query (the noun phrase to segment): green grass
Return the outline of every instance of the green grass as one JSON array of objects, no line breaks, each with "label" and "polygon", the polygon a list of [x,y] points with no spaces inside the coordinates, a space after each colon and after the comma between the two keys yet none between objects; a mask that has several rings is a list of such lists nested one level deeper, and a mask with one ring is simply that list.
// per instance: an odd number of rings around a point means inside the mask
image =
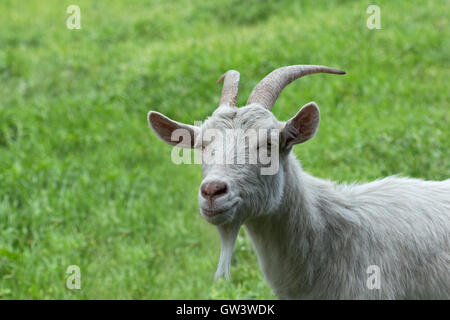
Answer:
[{"label": "green grass", "polygon": [[[376,1],[381,8],[381,30],[368,30],[366,9],[372,1],[248,1],[226,0],[214,3],[203,1],[24,1],[2,0],[0,4],[0,299],[66,299],[275,298],[258,269],[256,256],[244,231],[239,236],[231,270],[232,281],[212,282],[219,252],[217,231],[199,216],[196,194],[202,176],[198,165],[174,165],[170,160],[171,148],[161,142],[149,130],[145,117],[150,109],[159,111],[179,121],[190,123],[210,115],[218,103],[221,87],[214,83],[225,70],[234,69],[241,71],[239,104],[244,104],[253,86],[266,74],[277,67],[293,64],[322,64],[347,70],[347,76],[313,75],[288,86],[275,106],[274,112],[280,120],[289,119],[304,103],[315,100],[321,109],[321,127],[315,139],[294,149],[305,169],[314,175],[338,181],[366,181],[393,174],[438,180],[450,177],[449,40],[449,6],[447,1]],[[65,287],[66,268],[73,264],[81,266],[82,290],[71,291]],[[72,3],[81,7],[82,30],[68,30],[65,25],[66,9]]]}]

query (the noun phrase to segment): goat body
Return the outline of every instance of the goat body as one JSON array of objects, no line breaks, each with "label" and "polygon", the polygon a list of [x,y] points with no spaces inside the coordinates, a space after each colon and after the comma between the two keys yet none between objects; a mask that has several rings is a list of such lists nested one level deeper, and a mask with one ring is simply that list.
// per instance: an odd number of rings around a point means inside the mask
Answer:
[{"label": "goat body", "polygon": [[[413,299],[450,298],[450,180],[438,182],[407,178],[391,177],[365,184],[339,185],[313,177],[304,172],[292,151],[294,145],[306,142],[316,134],[320,120],[320,111],[314,102],[307,103],[287,122],[278,121],[271,111],[276,100],[285,86],[298,78],[315,73],[345,74],[344,71],[318,65],[295,65],[276,69],[259,82],[250,95],[246,106],[239,109],[236,105],[240,73],[231,69],[218,80],[224,82],[219,108],[200,127],[176,122],[157,112],[150,112],[148,116],[149,124],[160,138],[170,145],[205,150],[213,160],[221,160],[224,154],[230,159],[245,159],[247,153],[261,154],[259,150],[266,150],[276,164],[274,172],[263,174],[264,165],[261,161],[254,164],[235,161],[225,164],[221,161],[202,163],[203,180],[198,195],[201,215],[218,229],[221,241],[221,251],[216,276],[228,277],[232,253],[239,228],[244,225],[256,249],[260,265],[266,279],[279,298],[290,299]],[[204,137],[212,129],[219,131],[231,131],[233,139],[208,139]],[[269,134],[256,137],[247,143],[247,134],[259,129],[270,134],[271,142],[266,141]]]},{"label": "goat body", "polygon": [[[257,251],[259,263],[266,279],[278,297],[285,299],[415,299],[450,298],[450,179],[438,182],[407,178],[391,177],[360,185],[339,185],[313,177],[303,171],[294,155],[290,154],[287,161],[282,202],[276,212],[247,220],[245,226]],[[366,284],[368,277],[367,268],[372,265],[378,266],[381,272],[379,289],[369,289]]]}]

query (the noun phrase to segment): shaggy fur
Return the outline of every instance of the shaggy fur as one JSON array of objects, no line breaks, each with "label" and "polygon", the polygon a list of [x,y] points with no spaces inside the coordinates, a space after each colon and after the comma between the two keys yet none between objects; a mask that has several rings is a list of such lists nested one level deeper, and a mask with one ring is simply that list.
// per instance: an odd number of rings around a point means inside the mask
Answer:
[{"label": "shaggy fur", "polygon": [[[339,185],[310,176],[302,170],[295,156],[291,154],[284,161],[283,167],[285,177],[282,202],[275,213],[247,220],[245,226],[258,253],[259,263],[268,282],[279,298],[289,299],[417,299],[450,298],[450,180],[435,182],[413,179],[392,177],[361,185]],[[381,284],[379,290],[369,290],[366,284],[368,275],[366,271],[369,265],[378,265],[381,270]]]},{"label": "shaggy fur", "polygon": [[[231,255],[240,226],[244,225],[256,249],[260,266],[266,279],[278,297],[284,299],[417,299],[450,298],[450,180],[437,182],[406,178],[392,177],[360,185],[337,185],[331,182],[315,178],[304,172],[291,150],[292,145],[305,141],[313,136],[318,125],[318,110],[315,104],[309,104],[287,123],[279,122],[270,111],[256,104],[240,108],[225,106],[218,108],[201,128],[189,127],[195,137],[200,137],[207,128],[228,129],[238,129],[236,141],[227,143],[224,153],[238,149],[238,153],[255,150],[261,142],[245,147],[243,132],[250,129],[280,129],[279,158],[279,171],[274,175],[260,175],[260,164],[228,165],[202,164],[204,182],[220,179],[228,184],[229,192],[215,201],[213,209],[219,209],[224,212],[212,217],[204,214],[202,210],[207,206],[206,201],[199,192],[199,201],[202,216],[218,228],[221,239],[221,253],[216,276],[228,275]],[[155,113],[149,113],[150,126],[167,142],[167,128],[174,126],[175,122],[160,128],[159,122],[168,120]],[[369,289],[366,284],[369,276],[366,269],[372,265],[380,266],[380,289]],[[196,141],[185,145],[202,146],[206,151],[220,148],[219,141]],[[298,126],[306,128],[308,136],[301,136]]]}]

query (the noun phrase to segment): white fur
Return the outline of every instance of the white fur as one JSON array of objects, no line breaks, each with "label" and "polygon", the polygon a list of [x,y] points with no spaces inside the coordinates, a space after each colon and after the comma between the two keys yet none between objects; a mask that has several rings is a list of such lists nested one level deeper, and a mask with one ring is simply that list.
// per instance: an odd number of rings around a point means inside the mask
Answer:
[{"label": "white fur", "polygon": [[[245,225],[257,251],[260,265],[268,282],[278,296],[284,299],[450,299],[450,180],[439,182],[424,181],[416,179],[391,177],[362,185],[339,185],[310,176],[302,170],[295,156],[289,155],[284,166],[285,177],[282,202],[274,214],[266,215],[248,220]],[[365,272],[370,265],[378,265],[381,270],[381,289],[369,290],[365,283],[370,275]]]},{"label": "white fur", "polygon": [[[266,177],[260,174],[259,165],[202,165],[204,181],[220,179],[228,184],[229,192],[215,201],[214,208],[225,212],[213,217],[204,216],[202,209],[208,204],[199,192],[199,202],[203,217],[218,227],[221,240],[221,254],[216,276],[228,275],[232,252],[239,227],[244,225],[256,249],[260,266],[267,281],[279,298],[286,299],[413,299],[450,298],[450,180],[438,182],[407,178],[391,177],[365,184],[337,185],[329,181],[314,178],[303,171],[298,161],[289,148],[280,149],[280,168],[277,174]],[[242,108],[221,107],[204,123],[200,130],[209,128],[230,129],[283,129],[287,123],[277,121],[271,112],[257,105],[250,105]],[[370,290],[366,285],[368,277],[367,268],[372,265],[380,266],[380,289]],[[205,148],[215,148],[218,142],[212,142]],[[234,149],[235,145],[226,145],[226,152]],[[285,136],[290,137],[296,130],[290,130]],[[157,124],[151,124],[154,130],[158,132]],[[237,138],[238,147],[244,143]]]}]

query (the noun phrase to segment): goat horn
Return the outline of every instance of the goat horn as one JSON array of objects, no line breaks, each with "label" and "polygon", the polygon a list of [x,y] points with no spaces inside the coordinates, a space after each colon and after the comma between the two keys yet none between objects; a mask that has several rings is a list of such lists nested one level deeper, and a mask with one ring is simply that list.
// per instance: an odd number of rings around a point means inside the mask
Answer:
[{"label": "goat horn", "polygon": [[257,86],[253,89],[247,102],[247,104],[256,103],[270,110],[271,110],[275,102],[283,89],[293,81],[303,76],[315,73],[345,74],[345,71],[335,69],[324,66],[314,65],[293,65],[291,66],[282,67],[273,71],[260,81]]},{"label": "goat horn", "polygon": [[234,70],[230,70],[225,73],[217,80],[217,84],[224,81],[224,83],[220,100],[219,106],[225,105],[232,106],[236,106],[238,92],[238,88],[240,77],[240,73]]}]

